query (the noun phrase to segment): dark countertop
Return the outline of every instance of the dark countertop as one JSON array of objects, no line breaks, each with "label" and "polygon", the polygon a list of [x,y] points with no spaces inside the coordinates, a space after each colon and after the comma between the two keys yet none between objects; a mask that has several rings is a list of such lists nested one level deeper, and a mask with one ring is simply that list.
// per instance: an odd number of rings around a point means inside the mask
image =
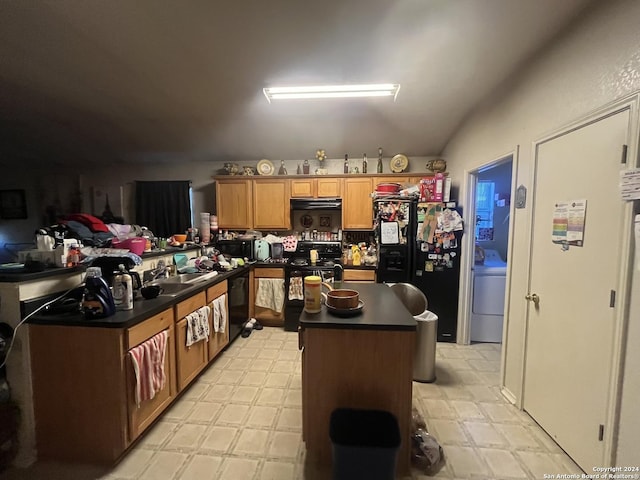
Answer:
[{"label": "dark countertop", "polygon": [[342,317],[331,314],[323,304],[321,313],[311,314],[303,311],[300,317],[300,325],[304,328],[333,328],[356,329],[391,330],[416,330],[417,322],[395,294],[387,285],[375,283],[355,283],[345,282],[341,288],[357,290],[364,305],[361,313],[351,317]]},{"label": "dark countertop", "polygon": [[[0,272],[0,282],[22,282],[36,280],[53,277],[58,275],[82,272],[86,269],[86,265],[79,265],[81,266],[68,268],[64,267],[53,267],[37,272],[28,272],[23,269],[8,270]],[[169,247],[164,250],[158,250],[144,253],[140,256],[143,260],[156,257],[200,249],[200,246],[194,245],[183,248]]]},{"label": "dark countertop", "polygon": [[342,265],[345,270],[349,269],[354,270],[375,270],[377,269],[377,265],[365,265],[363,264],[358,266],[350,265]]},{"label": "dark countertop", "polygon": [[86,320],[81,313],[75,313],[56,315],[35,315],[29,319],[27,323],[42,325],[75,326],[111,328],[129,328],[171,307],[177,303],[220,282],[234,277],[248,271],[250,267],[246,266],[227,272],[221,273],[210,279],[196,283],[174,296],[160,296],[154,299],[145,299],[140,296],[134,300],[134,309],[127,311],[117,311],[115,315],[102,319]]},{"label": "dark countertop", "polygon": [[252,263],[251,264],[258,268],[284,268],[288,265],[285,263],[280,263],[266,262],[256,261]]}]

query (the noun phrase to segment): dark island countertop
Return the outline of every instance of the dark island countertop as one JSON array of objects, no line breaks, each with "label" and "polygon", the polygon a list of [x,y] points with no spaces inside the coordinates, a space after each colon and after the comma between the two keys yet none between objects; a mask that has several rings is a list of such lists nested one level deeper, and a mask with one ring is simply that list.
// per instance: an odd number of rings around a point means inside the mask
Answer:
[{"label": "dark island countertop", "polygon": [[341,288],[357,290],[360,295],[360,300],[365,303],[360,314],[348,317],[337,316],[329,312],[326,306],[322,306],[321,312],[313,314],[303,311],[299,320],[302,328],[332,328],[355,329],[392,330],[416,330],[417,322],[401,301],[387,285],[378,283],[353,283],[345,282]]},{"label": "dark island countertop", "polygon": [[224,272],[206,280],[194,283],[191,287],[183,290],[174,296],[159,296],[154,299],[145,299],[137,296],[134,302],[134,309],[127,311],[118,311],[112,316],[106,318],[87,320],[81,312],[51,315],[37,313],[27,321],[31,324],[48,325],[93,327],[110,328],[129,328],[171,307],[177,303],[198,293],[222,281],[232,278],[249,270],[249,266],[237,268],[228,272]]}]

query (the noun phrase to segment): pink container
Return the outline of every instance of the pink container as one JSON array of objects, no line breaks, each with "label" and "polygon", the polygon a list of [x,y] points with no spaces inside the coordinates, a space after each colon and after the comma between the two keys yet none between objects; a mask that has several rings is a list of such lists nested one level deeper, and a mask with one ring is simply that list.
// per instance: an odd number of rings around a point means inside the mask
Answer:
[{"label": "pink container", "polygon": [[136,237],[122,240],[115,239],[115,237],[112,241],[112,247],[120,249],[127,249],[131,252],[137,255],[141,255],[145,251],[146,243],[147,239],[143,237]]}]

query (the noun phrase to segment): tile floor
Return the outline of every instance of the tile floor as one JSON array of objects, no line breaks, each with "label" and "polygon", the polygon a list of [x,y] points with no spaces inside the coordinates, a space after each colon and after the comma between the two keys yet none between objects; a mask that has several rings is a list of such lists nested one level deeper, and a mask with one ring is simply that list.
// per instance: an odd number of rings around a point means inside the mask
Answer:
[{"label": "tile floor", "polygon": [[[304,445],[301,440],[301,394],[300,353],[297,347],[297,335],[273,327],[253,332],[247,339],[239,338],[205,371],[116,467],[106,472],[97,468],[48,464],[37,464],[27,470],[10,470],[0,477],[7,480],[23,478],[38,479],[118,480],[132,479],[309,480],[330,478],[329,472],[306,467]],[[437,344],[437,381],[432,384],[414,383],[414,403],[426,420],[429,431],[443,446],[446,462],[433,477],[451,479],[542,479],[545,473],[582,473],[579,469],[545,433],[525,414],[506,402],[499,392],[500,345],[490,344],[460,346],[453,344]],[[415,469],[409,478],[413,480],[430,478]]]}]

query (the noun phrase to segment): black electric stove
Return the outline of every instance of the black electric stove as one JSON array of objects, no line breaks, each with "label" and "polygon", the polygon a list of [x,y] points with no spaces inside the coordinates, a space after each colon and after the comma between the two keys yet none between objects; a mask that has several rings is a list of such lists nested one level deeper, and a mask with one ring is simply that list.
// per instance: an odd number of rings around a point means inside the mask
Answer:
[{"label": "black electric stove", "polygon": [[[304,289],[300,290],[291,287],[292,282],[304,285],[304,277],[314,275],[320,276],[323,281],[332,282],[336,275],[342,275],[341,260],[342,246],[340,242],[332,242],[326,241],[322,242],[304,241],[298,243],[296,252],[288,252],[288,260],[285,270],[285,310],[284,327],[285,331],[298,331],[299,318],[304,306]],[[319,253],[315,265],[311,263],[311,250],[315,250]]]}]

